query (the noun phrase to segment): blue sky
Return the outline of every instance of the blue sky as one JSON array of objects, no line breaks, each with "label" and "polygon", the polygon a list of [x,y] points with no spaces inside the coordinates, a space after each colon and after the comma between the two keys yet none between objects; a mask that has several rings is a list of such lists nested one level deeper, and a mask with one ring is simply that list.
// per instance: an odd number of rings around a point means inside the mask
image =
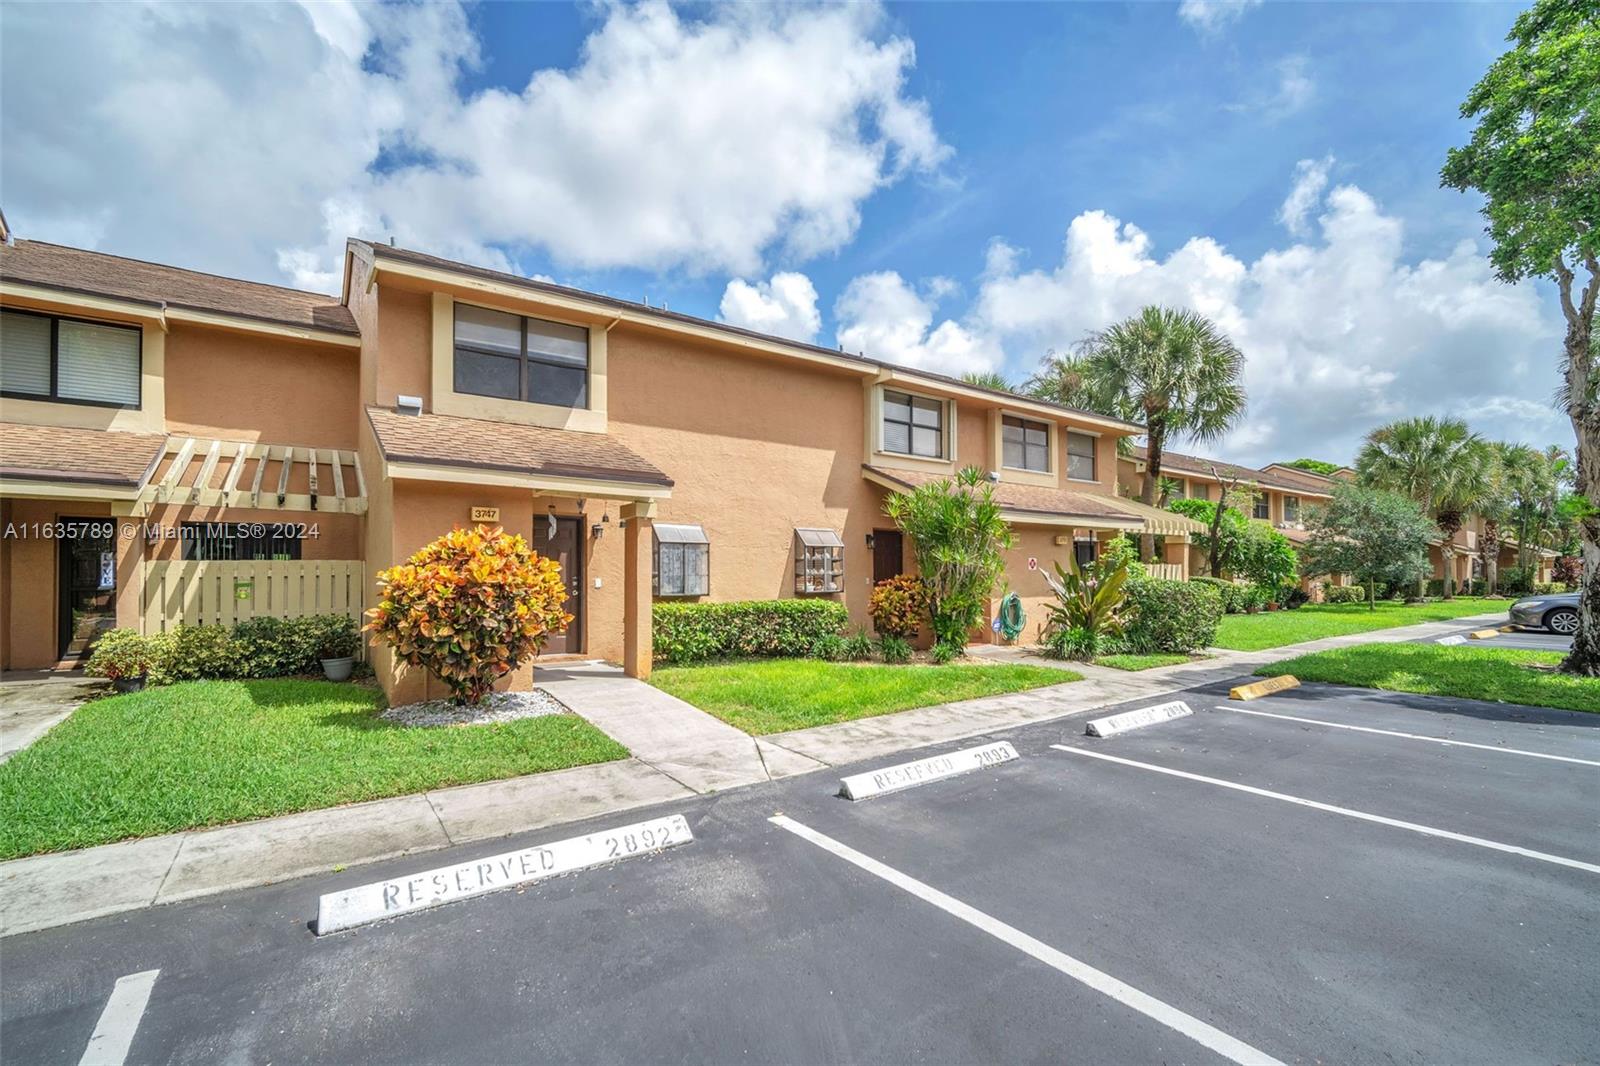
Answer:
[{"label": "blue sky", "polygon": [[1539,285],[1503,286],[1489,276],[1474,199],[1437,187],[1444,150],[1466,138],[1458,102],[1503,45],[1517,5],[1200,2],[1179,4],[892,4],[878,8],[511,4],[0,7],[0,200],[19,233],[279,283],[330,288],[344,236],[395,237],[403,244],[942,371],[996,369],[1019,381],[1051,350],[1151,300],[1197,306],[1230,331],[1249,357],[1250,417],[1208,451],[1255,463],[1307,454],[1345,461],[1371,426],[1411,413],[1463,414],[1488,435],[1564,444],[1570,435],[1549,404],[1559,340],[1553,296]]}]

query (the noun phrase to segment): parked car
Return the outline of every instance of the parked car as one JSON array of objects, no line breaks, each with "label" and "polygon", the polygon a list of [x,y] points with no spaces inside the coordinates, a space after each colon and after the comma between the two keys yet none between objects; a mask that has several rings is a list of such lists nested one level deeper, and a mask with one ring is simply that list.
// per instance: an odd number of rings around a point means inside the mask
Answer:
[{"label": "parked car", "polygon": [[1562,636],[1572,635],[1577,631],[1579,596],[1578,592],[1572,592],[1529,597],[1518,600],[1511,607],[1509,613],[1511,622],[1517,626],[1546,629]]}]

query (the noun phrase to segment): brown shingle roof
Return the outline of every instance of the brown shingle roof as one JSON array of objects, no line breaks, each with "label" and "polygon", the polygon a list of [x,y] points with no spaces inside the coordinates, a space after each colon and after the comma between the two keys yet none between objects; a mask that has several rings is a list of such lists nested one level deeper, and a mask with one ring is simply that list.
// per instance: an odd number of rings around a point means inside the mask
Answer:
[{"label": "brown shingle roof", "polygon": [[359,332],[352,316],[336,297],[225,277],[37,241],[19,240],[0,249],[0,278],[66,291],[229,315],[300,328],[311,328],[353,335]]},{"label": "brown shingle roof", "polygon": [[964,380],[833,348],[822,347],[649,305],[446,259],[421,252],[392,246],[356,241],[376,258],[386,258],[516,286],[537,293],[573,297],[666,320],[680,322],[729,334],[782,345],[874,367],[889,368],[930,380],[990,394],[998,400],[1007,398],[1020,399],[1069,414],[1076,414],[1142,431],[1142,426],[1113,416],[1071,407],[1051,401],[973,384]]},{"label": "brown shingle roof", "polygon": [[21,480],[56,480],[132,488],[141,486],[160,459],[167,439],[164,434],[98,430],[5,423],[0,423],[0,476]]},{"label": "brown shingle roof", "polygon": [[425,463],[565,477],[603,479],[661,486],[672,486],[672,480],[658,468],[608,434],[573,431],[436,414],[403,415],[387,408],[367,407],[367,413],[382,452],[388,460]]},{"label": "brown shingle roof", "polygon": [[[995,501],[1008,510],[1088,518],[1107,518],[1131,522],[1141,521],[1140,517],[1128,510],[1119,508],[1118,501],[1108,497],[1039,486],[1024,485],[1001,481],[993,485]],[[908,471],[864,465],[864,469],[879,478],[897,483],[908,488],[948,479],[948,475]]]},{"label": "brown shingle roof", "polygon": [[[1279,470],[1262,470],[1225,462],[1164,450],[1162,454],[1163,472],[1170,471],[1201,475],[1208,478],[1214,477],[1213,468],[1224,477],[1283,491],[1331,496],[1332,488],[1330,481],[1311,474],[1291,473]],[[1147,449],[1142,446],[1134,446],[1131,453],[1138,462],[1147,460]]]}]

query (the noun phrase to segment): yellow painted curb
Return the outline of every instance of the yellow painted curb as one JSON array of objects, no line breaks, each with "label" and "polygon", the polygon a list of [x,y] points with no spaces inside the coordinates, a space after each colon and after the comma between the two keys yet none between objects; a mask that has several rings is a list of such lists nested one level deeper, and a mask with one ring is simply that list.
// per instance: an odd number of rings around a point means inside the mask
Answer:
[{"label": "yellow painted curb", "polygon": [[1482,630],[1474,631],[1469,634],[1470,639],[1480,640],[1492,638],[1498,636],[1501,630],[1497,629],[1484,629]]},{"label": "yellow painted curb", "polygon": [[1503,633],[1512,633],[1518,631],[1518,627],[1514,625],[1508,625],[1499,627],[1498,632]]},{"label": "yellow painted curb", "polygon": [[1300,682],[1292,675],[1280,675],[1268,679],[1232,688],[1229,693],[1229,698],[1237,700],[1249,700],[1299,686]]}]

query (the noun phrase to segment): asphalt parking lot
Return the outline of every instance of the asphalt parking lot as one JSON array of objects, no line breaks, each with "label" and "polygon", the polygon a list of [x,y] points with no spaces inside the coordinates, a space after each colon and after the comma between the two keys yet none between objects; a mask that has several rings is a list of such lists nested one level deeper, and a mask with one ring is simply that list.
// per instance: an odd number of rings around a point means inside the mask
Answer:
[{"label": "asphalt parking lot", "polygon": [[[1437,643],[1442,639],[1463,638],[1486,647],[1493,647],[1566,653],[1571,650],[1572,636],[1560,636],[1548,631],[1532,629],[1512,629],[1508,631],[1497,632],[1494,636],[1480,640],[1471,640],[1470,633],[1486,628],[1480,624],[1464,624],[1444,638],[1436,637],[1426,638],[1420,642]],[[1489,628],[1505,628],[1505,619],[1501,620]]]},{"label": "asphalt parking lot", "polygon": [[[1084,716],[1003,733],[1020,760],[853,804],[835,796],[837,775],[813,775],[594,822],[10,938],[0,944],[0,1029],[8,1062],[79,1062],[120,977],[156,970],[142,1012],[121,1005],[130,1062],[496,1062],[517,1061],[1590,1062],[1600,1043],[1600,716],[1311,686],[1231,706],[1217,688],[1185,693],[1194,715],[1102,741],[1083,736]],[[665,813],[686,816],[696,841],[664,852],[319,938],[310,929],[319,894]]]}]

